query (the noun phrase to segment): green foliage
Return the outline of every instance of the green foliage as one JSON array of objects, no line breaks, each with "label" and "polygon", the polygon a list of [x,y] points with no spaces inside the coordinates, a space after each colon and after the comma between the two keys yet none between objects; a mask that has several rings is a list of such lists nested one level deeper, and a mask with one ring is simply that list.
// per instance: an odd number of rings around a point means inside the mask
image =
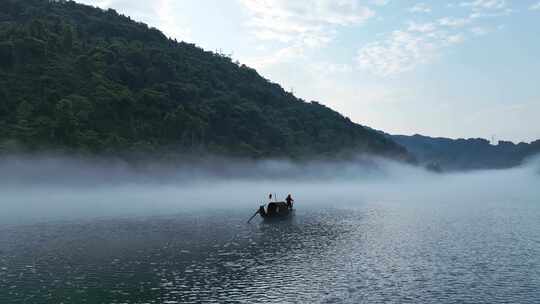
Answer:
[{"label": "green foliage", "polygon": [[68,1],[28,0],[0,0],[2,19],[0,25],[0,142],[15,143],[31,149],[51,148],[90,152],[149,151],[206,152],[255,157],[281,157],[332,156],[344,151],[366,152],[397,156],[407,155],[403,148],[376,132],[353,123],[338,113],[316,102],[306,103],[260,76],[251,68],[234,62],[224,55],[205,51],[193,45],[168,39],[159,31],[136,22],[111,10],[106,11]]}]

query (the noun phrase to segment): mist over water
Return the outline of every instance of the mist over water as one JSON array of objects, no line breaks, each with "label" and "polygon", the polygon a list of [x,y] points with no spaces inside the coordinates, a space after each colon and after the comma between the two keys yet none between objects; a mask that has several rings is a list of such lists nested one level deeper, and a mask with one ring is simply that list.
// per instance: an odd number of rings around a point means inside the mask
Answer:
[{"label": "mist over water", "polygon": [[381,159],[361,157],[354,161],[342,161],[338,162],[318,161],[298,163],[277,160],[255,161],[212,159],[206,162],[189,162],[173,165],[158,163],[147,163],[134,166],[118,160],[104,159],[83,159],[52,157],[8,157],[0,160],[0,190],[2,194],[0,201],[0,223],[20,223],[35,221],[103,217],[142,216],[237,209],[249,212],[266,201],[267,193],[274,193],[282,200],[289,192],[295,196],[300,208],[347,208],[366,203],[415,205],[420,203],[443,204],[488,204],[495,201],[506,201],[510,204],[537,200],[540,196],[540,159],[532,159],[525,165],[514,169],[478,171],[462,173],[440,174],[427,171],[422,168]]},{"label": "mist over water", "polygon": [[[351,303],[537,303],[540,292],[540,161],[533,159],[520,168],[445,174],[433,173],[417,167],[381,159],[360,157],[354,161],[330,162],[249,161],[214,159],[203,162],[187,162],[173,166],[160,163],[129,165],[119,160],[48,157],[8,157],[0,162],[0,303]],[[246,221],[271,192],[283,199],[288,192],[295,198],[296,215],[290,222],[266,223],[257,218],[249,225]]]}]

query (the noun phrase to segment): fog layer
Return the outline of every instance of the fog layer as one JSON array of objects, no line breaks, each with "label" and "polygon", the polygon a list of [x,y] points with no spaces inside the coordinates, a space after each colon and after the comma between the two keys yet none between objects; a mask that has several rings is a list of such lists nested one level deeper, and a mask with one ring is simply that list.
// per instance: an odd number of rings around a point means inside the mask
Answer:
[{"label": "fog layer", "polygon": [[353,208],[365,204],[466,204],[472,206],[480,204],[502,203],[507,204],[537,203],[540,198],[540,159],[532,159],[522,166],[514,169],[445,174],[432,173],[421,168],[380,159],[359,158],[353,161],[341,162],[313,162],[295,163],[287,161],[249,161],[214,159],[204,162],[188,162],[173,166],[155,163],[133,166],[117,160],[93,159],[89,160],[57,157],[6,157],[0,160],[0,224],[20,224],[37,221],[60,220],[72,220],[85,218],[165,215],[225,210],[243,212],[249,215],[266,199],[268,193],[275,193],[281,200],[290,192],[295,199],[299,210],[310,208]]}]

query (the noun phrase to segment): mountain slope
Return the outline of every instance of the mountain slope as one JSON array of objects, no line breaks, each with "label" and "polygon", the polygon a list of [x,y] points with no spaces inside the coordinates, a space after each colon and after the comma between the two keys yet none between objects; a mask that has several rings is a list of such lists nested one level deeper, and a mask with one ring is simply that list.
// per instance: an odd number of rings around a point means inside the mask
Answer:
[{"label": "mountain slope", "polygon": [[407,148],[417,159],[420,163],[439,167],[443,170],[461,170],[484,169],[499,169],[515,167],[523,163],[527,158],[540,153],[540,140],[528,144],[524,143],[515,144],[511,142],[500,141],[497,145],[492,145],[487,140],[479,138],[475,139],[459,139],[455,140],[447,138],[435,138],[419,135],[410,136],[398,135],[389,135],[390,138]]},{"label": "mountain slope", "polygon": [[6,151],[23,148],[29,150],[57,149],[95,153],[122,151],[150,151],[201,152],[260,157],[280,157],[331,156],[347,151],[362,152],[401,158],[408,156],[406,150],[388,138],[353,122],[334,111],[316,102],[306,103],[260,76],[256,71],[223,55],[205,51],[191,44],[170,40],[157,30],[110,10],[106,11],[72,2],[40,0],[0,0],[0,127],[0,149]]}]

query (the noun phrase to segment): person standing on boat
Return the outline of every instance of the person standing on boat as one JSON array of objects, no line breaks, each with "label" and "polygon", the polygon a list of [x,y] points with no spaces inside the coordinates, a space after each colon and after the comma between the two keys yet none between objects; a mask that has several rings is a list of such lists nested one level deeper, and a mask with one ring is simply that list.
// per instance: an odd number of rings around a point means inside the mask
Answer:
[{"label": "person standing on boat", "polygon": [[288,194],[288,196],[286,198],[286,202],[289,209],[292,209],[293,208],[293,204],[294,200],[291,195],[292,194]]}]

